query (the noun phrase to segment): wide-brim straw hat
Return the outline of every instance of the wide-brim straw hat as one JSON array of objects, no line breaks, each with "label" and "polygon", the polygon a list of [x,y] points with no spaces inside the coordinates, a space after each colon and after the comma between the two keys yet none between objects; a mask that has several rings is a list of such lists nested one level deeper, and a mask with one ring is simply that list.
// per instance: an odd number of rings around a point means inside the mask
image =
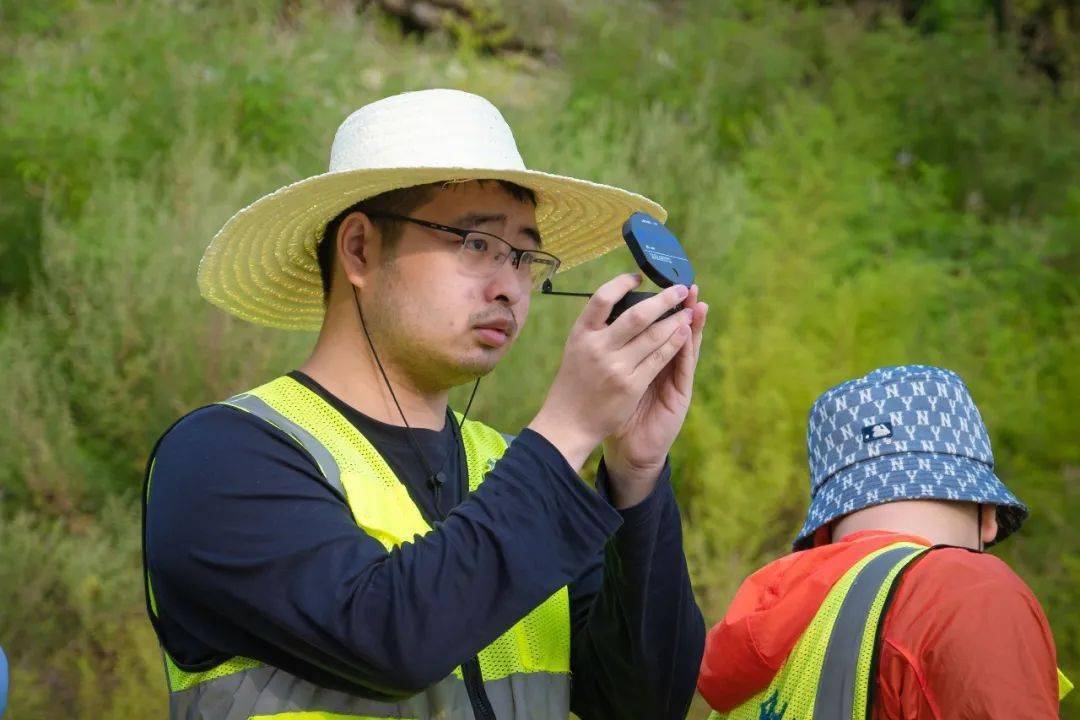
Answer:
[{"label": "wide-brim straw hat", "polygon": [[536,218],[544,249],[562,259],[561,271],[602,255],[622,242],[620,227],[629,215],[640,210],[665,221],[667,213],[659,204],[632,192],[594,182],[526,169],[509,126],[497,108],[481,96],[455,90],[438,89],[398,94],[367,105],[352,113],[338,129],[333,142],[328,172],[293,183],[255,201],[232,216],[213,238],[200,263],[197,276],[200,292],[206,299],[237,317],[262,325],[286,329],[318,330],[324,314],[323,289],[315,251],[327,223],[347,207],[384,192],[429,183],[488,179],[509,181],[534,191],[537,199]]}]

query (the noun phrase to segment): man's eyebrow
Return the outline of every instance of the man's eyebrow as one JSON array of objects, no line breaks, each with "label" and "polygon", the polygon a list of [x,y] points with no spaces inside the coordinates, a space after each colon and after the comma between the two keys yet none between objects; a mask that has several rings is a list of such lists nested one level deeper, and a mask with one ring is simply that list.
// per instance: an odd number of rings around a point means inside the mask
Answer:
[{"label": "man's eyebrow", "polygon": [[[468,228],[476,228],[479,226],[490,223],[504,223],[507,219],[507,215],[500,213],[469,212],[455,219],[453,225],[457,227]],[[520,230],[520,233],[528,237],[535,242],[537,248],[541,247],[542,241],[539,231],[533,227],[525,227]]]}]

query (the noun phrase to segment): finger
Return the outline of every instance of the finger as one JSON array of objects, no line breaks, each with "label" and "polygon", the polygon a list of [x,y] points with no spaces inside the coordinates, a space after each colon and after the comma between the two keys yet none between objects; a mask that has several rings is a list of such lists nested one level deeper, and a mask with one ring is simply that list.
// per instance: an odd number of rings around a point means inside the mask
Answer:
[{"label": "finger", "polygon": [[646,356],[639,364],[633,374],[634,381],[646,386],[653,381],[660,372],[668,365],[691,336],[690,330],[687,324],[683,323],[678,325],[664,343]]},{"label": "finger", "polygon": [[609,316],[614,305],[629,292],[640,285],[642,281],[641,276],[637,274],[623,274],[614,278],[603,285],[595,292],[586,305],[579,318],[579,322],[592,329],[598,329],[606,327],[606,321]]},{"label": "finger", "polygon": [[690,324],[695,345],[699,345],[702,332],[706,319],[709,308],[707,303],[696,301],[692,304],[688,297],[686,307],[692,310],[692,316]]},{"label": "finger", "polygon": [[671,384],[676,393],[684,397],[688,397],[692,391],[693,379],[697,364],[693,349],[692,330],[691,336],[680,349],[672,362]]},{"label": "finger", "polygon": [[689,289],[689,292],[687,297],[683,304],[684,307],[692,308],[697,304],[699,295],[699,286],[696,284],[692,284]]},{"label": "finger", "polygon": [[702,342],[704,328],[706,324],[710,306],[706,303],[699,303],[700,311],[700,315],[695,314],[695,320],[691,324],[694,336],[695,358],[700,357],[700,350]]},{"label": "finger", "polygon": [[625,362],[627,367],[635,368],[652,353],[664,345],[679,327],[686,327],[690,325],[691,319],[693,313],[691,309],[683,309],[671,316],[648,326],[639,334],[617,351],[621,362]]},{"label": "finger", "polygon": [[619,348],[629,343],[653,324],[667,311],[678,307],[688,297],[689,289],[684,286],[676,285],[663,290],[654,297],[641,301],[624,312],[611,326],[609,340],[614,347]]},{"label": "finger", "polygon": [[676,358],[673,379],[675,389],[682,395],[689,396],[692,391],[694,377],[700,356],[701,340],[709,306],[704,303],[698,303],[693,309],[693,318],[690,324],[691,340],[684,345]]},{"label": "finger", "polygon": [[700,290],[699,286],[696,284],[692,284],[689,289],[689,293],[687,299],[683,302],[683,307],[693,309],[695,314],[691,323],[691,330],[693,330],[698,317],[697,313],[700,312],[699,306],[703,306],[705,304],[699,302]]}]

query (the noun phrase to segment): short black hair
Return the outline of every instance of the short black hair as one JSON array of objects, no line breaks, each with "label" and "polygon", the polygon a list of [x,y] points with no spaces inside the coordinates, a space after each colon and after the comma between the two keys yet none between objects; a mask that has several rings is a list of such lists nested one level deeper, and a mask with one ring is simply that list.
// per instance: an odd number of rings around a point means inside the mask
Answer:
[{"label": "short black hair", "polygon": [[[443,182],[437,182],[388,191],[356,203],[344,209],[327,223],[317,247],[317,259],[323,287],[324,303],[328,302],[333,272],[337,233],[343,220],[352,213],[359,212],[366,214],[383,213],[406,215],[431,200],[439,190],[451,184]],[[401,230],[399,222],[385,217],[371,217],[372,222],[381,231],[384,248],[390,249],[400,236]],[[518,202],[528,202],[535,206],[537,202],[535,194],[532,190],[505,180],[481,180],[475,181],[480,183],[495,182]]]}]

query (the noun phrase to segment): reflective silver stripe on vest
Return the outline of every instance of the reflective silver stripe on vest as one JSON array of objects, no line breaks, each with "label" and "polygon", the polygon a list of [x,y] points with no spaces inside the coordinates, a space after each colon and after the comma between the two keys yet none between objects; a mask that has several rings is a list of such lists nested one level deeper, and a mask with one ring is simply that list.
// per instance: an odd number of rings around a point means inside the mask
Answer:
[{"label": "reflective silver stripe on vest", "polygon": [[[175,720],[246,720],[253,716],[293,712],[323,712],[368,718],[403,718],[411,720],[473,720],[474,714],[463,682],[452,676],[423,692],[399,702],[380,702],[320,687],[274,667],[264,666],[227,675],[170,695],[170,719]],[[484,682],[484,688],[498,720],[566,720],[569,715],[570,684],[568,675],[551,673],[529,673]]]},{"label": "reflective silver stripe on vest", "polygon": [[857,677],[857,665],[864,633],[872,606],[890,572],[899,564],[926,550],[917,548],[899,547],[882,553],[866,564],[859,572],[843,601],[831,633],[821,671],[813,716],[814,720],[852,720]]},{"label": "reflective silver stripe on vest", "polygon": [[347,499],[340,477],[340,470],[336,461],[328,449],[304,428],[292,421],[270,406],[257,396],[244,393],[230,398],[222,403],[253,414],[281,430],[291,437],[312,456],[324,477],[330,485],[343,499]]}]

